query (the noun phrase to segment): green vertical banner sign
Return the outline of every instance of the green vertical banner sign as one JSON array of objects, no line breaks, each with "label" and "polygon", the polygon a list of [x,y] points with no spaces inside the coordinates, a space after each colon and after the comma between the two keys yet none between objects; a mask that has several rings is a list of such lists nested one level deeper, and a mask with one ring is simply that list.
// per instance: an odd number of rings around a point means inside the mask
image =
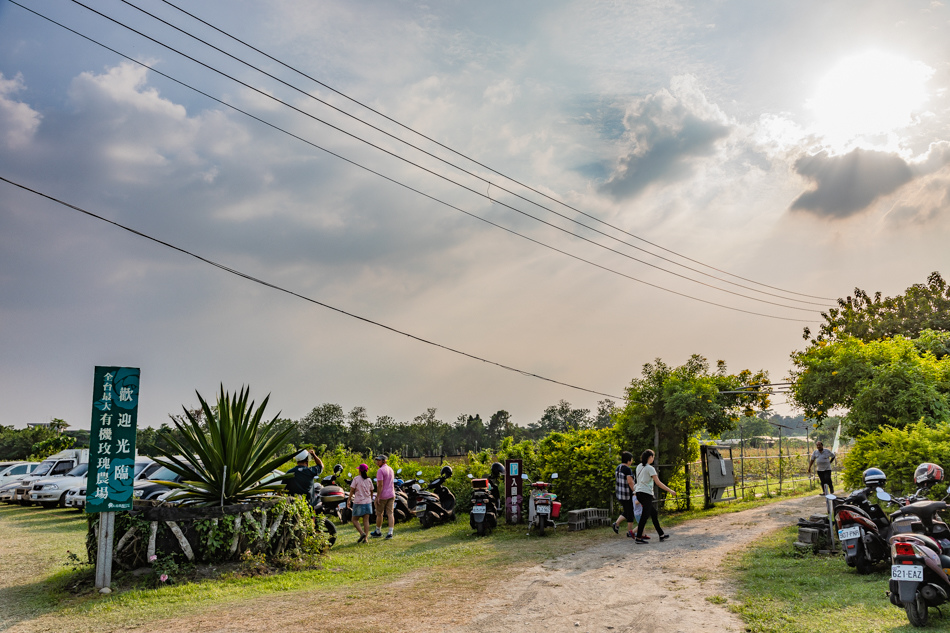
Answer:
[{"label": "green vertical banner sign", "polygon": [[88,514],[132,509],[134,468],[140,374],[140,368],[112,367],[102,367],[96,366],[95,370],[86,501],[85,509]]}]

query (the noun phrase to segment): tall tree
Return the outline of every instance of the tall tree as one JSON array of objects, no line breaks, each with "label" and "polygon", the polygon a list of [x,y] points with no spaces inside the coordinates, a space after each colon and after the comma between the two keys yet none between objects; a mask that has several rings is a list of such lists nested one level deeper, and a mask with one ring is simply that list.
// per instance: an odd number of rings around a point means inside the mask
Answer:
[{"label": "tall tree", "polygon": [[740,387],[768,384],[768,375],[766,371],[752,372],[746,369],[735,375],[728,374],[725,362],[719,360],[715,372],[710,372],[708,360],[699,355],[692,355],[686,363],[678,368],[669,366],[659,359],[651,364],[644,365],[641,378],[634,378],[626,391],[626,404],[617,416],[617,428],[625,444],[624,449],[638,453],[649,447],[657,451],[657,464],[671,464],[672,470],[658,469],[661,478],[666,479],[681,470],[684,464],[697,458],[698,444],[694,438],[702,431],[717,435],[736,426],[740,413],[752,413],[754,407],[767,410],[769,402],[766,388],[745,393],[722,393],[736,390]]},{"label": "tall tree", "polygon": [[340,405],[332,403],[326,403],[316,407],[302,419],[298,421],[299,436],[302,443],[318,446],[323,445],[331,449],[341,445],[345,446],[347,437],[347,428],[343,410]]},{"label": "tall tree", "polygon": [[[821,315],[826,319],[812,342],[840,340],[851,336],[865,342],[899,335],[916,339],[923,330],[950,331],[950,287],[936,270],[928,276],[927,283],[913,285],[899,296],[882,298],[882,292],[877,292],[872,296],[859,288],[855,288],[853,295],[837,300],[838,306]],[[811,330],[806,327],[803,334],[807,341],[811,336]]]},{"label": "tall tree", "polygon": [[818,341],[806,350],[792,355],[794,366],[792,373],[792,400],[808,417],[823,420],[833,408],[847,410],[845,430],[852,438],[863,432],[873,431],[884,425],[900,428],[922,420],[930,426],[941,420],[950,420],[950,355],[936,356],[931,350],[942,346],[948,334],[924,331],[919,339],[911,340],[902,336],[866,342],[850,336],[833,342]]}]

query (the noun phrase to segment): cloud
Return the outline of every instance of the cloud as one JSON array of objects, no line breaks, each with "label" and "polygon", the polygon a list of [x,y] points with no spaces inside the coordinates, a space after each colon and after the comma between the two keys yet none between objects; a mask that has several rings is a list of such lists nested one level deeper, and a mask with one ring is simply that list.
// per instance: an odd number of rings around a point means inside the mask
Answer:
[{"label": "cloud", "polygon": [[25,103],[14,100],[10,97],[24,88],[22,77],[19,73],[12,79],[5,79],[2,73],[0,73],[0,137],[10,149],[16,149],[27,145],[32,138],[35,131],[40,125],[41,115]]},{"label": "cloud", "polygon": [[795,163],[795,170],[801,175],[815,183],[815,188],[802,194],[793,202],[791,209],[810,212],[816,215],[834,218],[845,218],[860,212],[881,196],[887,195],[913,179],[914,175],[910,165],[902,158],[894,154],[870,150],[856,149],[844,155],[834,156],[825,151],[816,154],[799,158]]},{"label": "cloud", "polygon": [[616,169],[600,189],[618,200],[636,196],[652,183],[674,181],[684,179],[692,173],[695,159],[712,154],[718,141],[729,135],[731,128],[724,114],[713,104],[709,103],[692,76],[673,77],[670,90],[663,89],[634,103],[627,111],[624,122],[631,149],[619,159]]}]

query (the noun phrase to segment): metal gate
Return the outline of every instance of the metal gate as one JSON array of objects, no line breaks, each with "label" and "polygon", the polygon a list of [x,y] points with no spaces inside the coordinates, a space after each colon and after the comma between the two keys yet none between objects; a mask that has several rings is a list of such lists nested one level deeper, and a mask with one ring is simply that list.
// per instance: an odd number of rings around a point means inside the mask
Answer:
[{"label": "metal gate", "polygon": [[[737,498],[736,481],[733,465],[732,446],[728,445],[700,445],[703,480],[705,507],[709,508],[717,502],[733,500]],[[729,486],[732,488],[732,496],[726,497]],[[724,454],[728,452],[728,458]]]}]

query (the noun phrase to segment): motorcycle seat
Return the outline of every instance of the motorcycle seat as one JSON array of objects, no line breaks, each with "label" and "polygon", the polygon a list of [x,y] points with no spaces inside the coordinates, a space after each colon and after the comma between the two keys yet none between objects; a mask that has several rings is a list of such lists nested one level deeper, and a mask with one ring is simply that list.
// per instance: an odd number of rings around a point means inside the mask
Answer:
[{"label": "motorcycle seat", "polygon": [[918,517],[928,531],[932,529],[934,524],[934,518],[937,512],[947,509],[949,507],[944,501],[919,501],[910,504],[899,509],[893,513],[892,517],[911,515]]}]

